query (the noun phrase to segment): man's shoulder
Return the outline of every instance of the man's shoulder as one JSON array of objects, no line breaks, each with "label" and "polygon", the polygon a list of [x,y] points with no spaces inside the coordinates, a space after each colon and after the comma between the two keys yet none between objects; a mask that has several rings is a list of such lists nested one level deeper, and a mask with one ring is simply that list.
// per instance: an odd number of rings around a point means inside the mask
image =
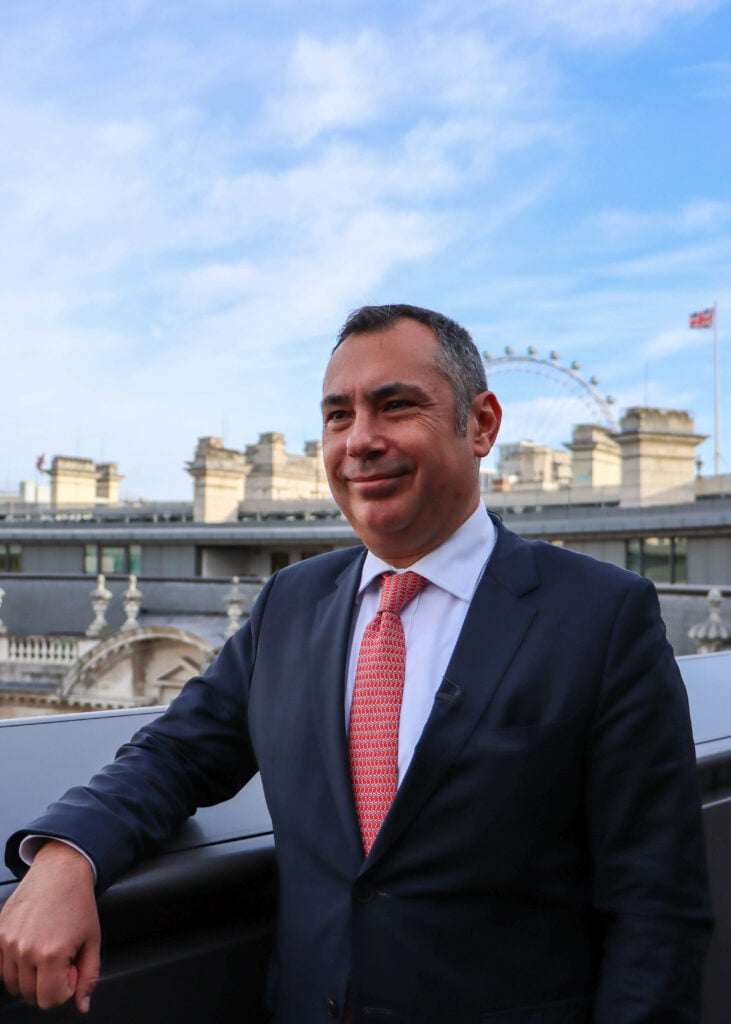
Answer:
[{"label": "man's shoulder", "polygon": [[507,566],[511,560],[522,558],[532,560],[543,582],[552,579],[570,581],[576,586],[583,581],[588,586],[600,585],[621,591],[637,587],[655,589],[648,579],[614,563],[601,560],[593,556],[542,540],[522,538],[500,522],[498,528],[498,540],[494,555],[496,566],[502,560]]}]

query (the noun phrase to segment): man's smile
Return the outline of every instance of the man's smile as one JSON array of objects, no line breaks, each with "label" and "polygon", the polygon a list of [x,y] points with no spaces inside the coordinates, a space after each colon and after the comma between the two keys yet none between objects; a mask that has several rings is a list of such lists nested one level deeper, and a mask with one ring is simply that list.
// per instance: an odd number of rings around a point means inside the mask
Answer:
[{"label": "man's smile", "polygon": [[354,486],[361,490],[377,489],[391,485],[408,474],[409,470],[405,465],[391,468],[368,472],[343,472],[343,478],[349,485]]}]

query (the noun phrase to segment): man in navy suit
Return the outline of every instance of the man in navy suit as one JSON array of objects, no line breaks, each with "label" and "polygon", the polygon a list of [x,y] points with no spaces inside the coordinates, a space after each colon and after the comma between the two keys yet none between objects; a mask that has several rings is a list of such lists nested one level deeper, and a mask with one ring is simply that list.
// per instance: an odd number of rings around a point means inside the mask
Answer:
[{"label": "man in navy suit", "polygon": [[[86,1010],[98,971],[99,930],[93,897],[140,857],[154,850],[194,807],[229,797],[259,768],[273,822],[281,880],[272,1019],[280,1024],[383,1020],[399,1024],[684,1024],[699,1021],[699,979],[710,923],[694,756],[685,696],[650,583],[623,570],[549,545],[521,540],[488,515],[480,500],[478,466],[497,438],[501,409],[486,383],[480,356],[466,331],[442,315],[410,306],[363,307],[348,318],[326,370],[322,403],[324,455],[331,491],[364,545],[314,558],[274,574],[246,623],[203,677],[191,680],[164,716],[140,732],[87,787],[72,791],[8,844],[8,863],[26,876],[0,918],[0,957],[5,986],[44,1008],[73,997]],[[366,856],[353,799],[347,738],[361,639],[378,606],[382,575],[407,569],[420,574],[424,586],[400,614],[406,650],[398,736],[396,794]]]}]

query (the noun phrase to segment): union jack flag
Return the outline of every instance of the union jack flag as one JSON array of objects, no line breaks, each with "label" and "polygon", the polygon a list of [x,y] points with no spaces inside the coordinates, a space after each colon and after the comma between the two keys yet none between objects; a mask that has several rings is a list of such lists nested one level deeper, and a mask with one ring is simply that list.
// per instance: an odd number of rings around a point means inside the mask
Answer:
[{"label": "union jack flag", "polygon": [[704,310],[691,313],[689,317],[689,328],[709,328],[713,327],[715,308],[711,307]]}]

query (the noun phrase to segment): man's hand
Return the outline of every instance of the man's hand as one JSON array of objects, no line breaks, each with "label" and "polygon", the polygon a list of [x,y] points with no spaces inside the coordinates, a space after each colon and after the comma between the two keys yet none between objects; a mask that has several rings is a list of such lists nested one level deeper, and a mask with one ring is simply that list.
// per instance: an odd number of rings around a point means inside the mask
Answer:
[{"label": "man's hand", "polygon": [[0,977],[10,995],[21,995],[30,1004],[45,1009],[56,1007],[74,997],[77,1010],[86,1014],[99,974],[100,929],[94,893],[93,871],[85,857],[68,845],[51,840],[38,851],[28,872],[0,913]]}]

